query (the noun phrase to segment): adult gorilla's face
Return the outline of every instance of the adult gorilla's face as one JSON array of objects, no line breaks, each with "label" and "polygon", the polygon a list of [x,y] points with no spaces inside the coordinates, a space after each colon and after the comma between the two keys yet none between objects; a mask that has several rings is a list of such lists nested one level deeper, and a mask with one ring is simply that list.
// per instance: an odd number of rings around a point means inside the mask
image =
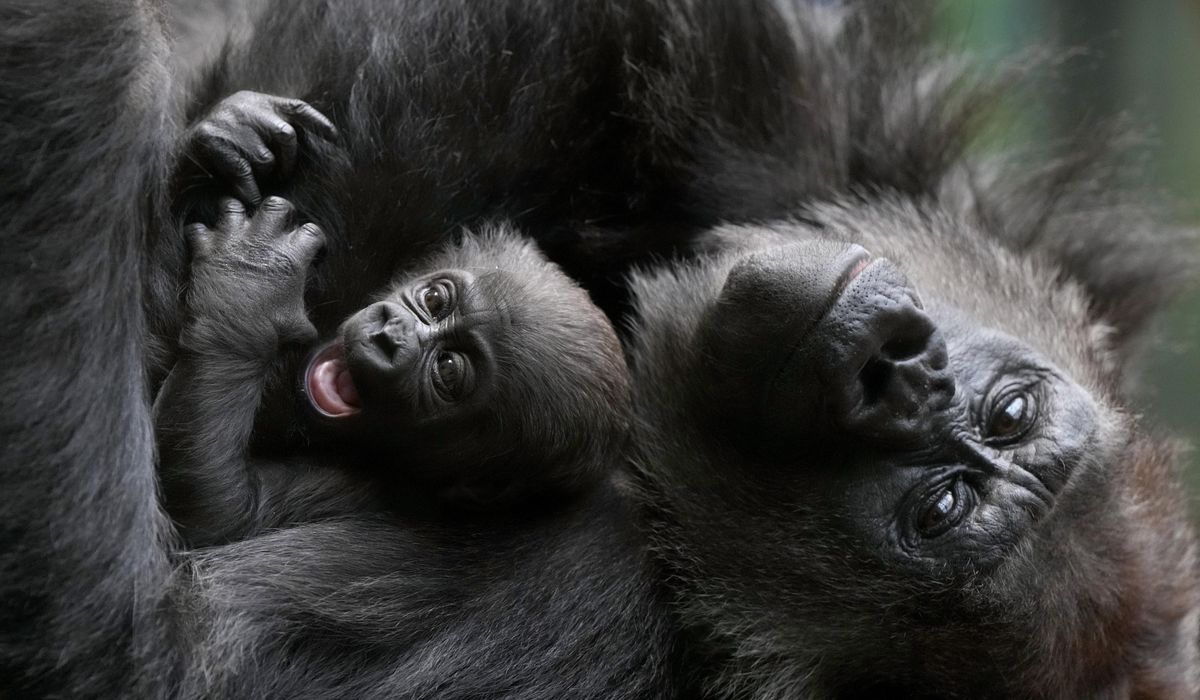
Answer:
[{"label": "adult gorilla's face", "polygon": [[[840,677],[885,688],[936,695],[993,693],[1017,686],[1030,657],[1079,653],[1063,645],[1094,643],[1096,665],[1106,663],[1103,626],[1120,610],[1124,568],[1137,546],[1120,502],[1131,464],[1145,461],[1119,415],[1105,403],[1102,352],[1078,290],[1055,279],[1054,270],[1017,259],[947,219],[887,205],[861,212],[827,209],[818,229],[795,225],[716,231],[727,250],[701,262],[634,281],[641,323],[632,353],[641,428],[639,465],[655,522],[656,545],[678,584],[683,618],[721,658],[741,667],[724,680],[792,673],[792,682],[838,687]],[[974,659],[966,674],[953,658]]]},{"label": "adult gorilla's face", "polygon": [[1035,349],[1001,332],[983,327],[950,307],[926,311],[917,291],[893,262],[873,257],[860,246],[804,240],[745,253],[731,267],[719,293],[697,326],[703,392],[696,406],[748,458],[767,468],[812,470],[806,485],[825,508],[850,515],[843,524],[892,567],[928,576],[948,566],[979,568],[991,565],[1035,522],[1047,514],[1097,432],[1097,409],[1087,393]]}]

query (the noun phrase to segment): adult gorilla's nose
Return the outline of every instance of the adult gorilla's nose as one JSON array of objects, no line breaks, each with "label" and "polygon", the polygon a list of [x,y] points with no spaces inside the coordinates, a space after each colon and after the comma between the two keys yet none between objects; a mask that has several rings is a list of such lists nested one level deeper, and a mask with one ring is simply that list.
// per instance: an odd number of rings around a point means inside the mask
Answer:
[{"label": "adult gorilla's nose", "polygon": [[826,348],[819,366],[821,384],[827,388],[831,417],[836,424],[857,437],[892,443],[911,443],[929,435],[937,416],[949,405],[954,393],[954,379],[948,367],[947,347],[942,333],[923,308],[917,295],[897,268],[883,260],[874,262],[853,281],[815,333],[818,339],[824,337]]},{"label": "adult gorilla's nose", "polygon": [[798,450],[848,439],[852,445],[862,441],[905,447],[926,437],[953,397],[954,383],[949,367],[945,340],[902,271],[888,260],[862,256],[853,261],[827,290],[826,304],[809,326],[792,326],[786,340],[776,341],[777,359],[768,368],[760,400],[758,440],[763,451],[783,460]]},{"label": "adult gorilla's nose", "polygon": [[703,378],[694,389],[700,409],[710,415],[714,426],[755,448],[778,438],[793,439],[805,430],[816,429],[819,416],[816,376],[796,378],[782,390],[786,411],[772,405],[774,396],[780,389],[781,369],[794,362],[807,367],[807,341],[855,278],[867,268],[871,256],[860,246],[844,242],[810,239],[742,254],[732,263],[718,298],[704,313],[696,337]]}]

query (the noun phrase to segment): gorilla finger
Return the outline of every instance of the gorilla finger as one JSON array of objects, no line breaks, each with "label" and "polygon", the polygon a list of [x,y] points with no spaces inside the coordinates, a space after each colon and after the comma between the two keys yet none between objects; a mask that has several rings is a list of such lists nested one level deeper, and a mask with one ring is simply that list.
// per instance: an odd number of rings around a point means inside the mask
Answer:
[{"label": "gorilla finger", "polygon": [[227,197],[220,200],[219,205],[220,212],[218,216],[217,228],[222,231],[228,233],[244,225],[246,214],[244,205],[238,199]]},{"label": "gorilla finger", "polygon": [[262,175],[271,171],[275,164],[276,159],[275,155],[264,140],[260,132],[251,127],[247,127],[235,138],[231,139],[236,147],[253,168],[256,174]]},{"label": "gorilla finger", "polygon": [[272,115],[260,125],[264,133],[270,141],[273,151],[276,155],[277,172],[281,175],[285,175],[291,172],[295,164],[298,148],[298,138],[296,128],[284,119],[275,115]]},{"label": "gorilla finger", "polygon": [[332,122],[323,114],[311,105],[301,100],[285,99],[281,109],[288,114],[306,130],[326,140],[332,141],[337,139],[338,131]]},{"label": "gorilla finger", "polygon": [[190,140],[192,147],[202,151],[210,150],[227,138],[227,129],[222,125],[211,120],[207,120],[197,125],[190,130]]},{"label": "gorilla finger", "polygon": [[299,260],[306,265],[312,261],[321,251],[325,244],[325,234],[319,226],[311,222],[303,225],[293,231],[290,237]]},{"label": "gorilla finger", "polygon": [[243,153],[228,139],[205,144],[205,160],[215,176],[227,180],[238,197],[252,206],[256,205],[262,200],[252,166]]},{"label": "gorilla finger", "polygon": [[318,338],[318,332],[314,325],[308,320],[301,308],[298,318],[291,318],[280,326],[279,337],[281,342],[285,344],[307,345],[315,342]]},{"label": "gorilla finger", "polygon": [[206,226],[202,223],[197,222],[186,226],[183,231],[184,236],[193,257],[199,257],[207,255],[211,252],[213,244],[213,232]]},{"label": "gorilla finger", "polygon": [[275,195],[268,197],[263,201],[256,214],[256,219],[259,231],[266,235],[275,236],[282,232],[286,223],[293,212],[294,208],[290,201]]}]

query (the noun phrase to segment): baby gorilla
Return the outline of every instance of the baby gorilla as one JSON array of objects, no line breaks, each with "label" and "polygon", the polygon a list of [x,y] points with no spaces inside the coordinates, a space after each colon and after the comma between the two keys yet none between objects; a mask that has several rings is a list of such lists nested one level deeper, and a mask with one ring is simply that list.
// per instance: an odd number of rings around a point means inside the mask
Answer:
[{"label": "baby gorilla", "polygon": [[[527,242],[500,226],[461,238],[386,290],[378,301],[349,316],[334,339],[318,344],[302,303],[307,272],[324,236],[314,224],[291,228],[292,207],[285,199],[270,197],[251,218],[235,200],[226,200],[214,230],[197,224],[187,230],[194,254],[179,358],[155,404],[164,493],[169,511],[192,546],[202,546],[247,536],[262,529],[405,502],[423,509],[498,510],[515,503],[568,494],[598,480],[625,436],[629,411],[628,373],[612,327],[586,294]],[[311,443],[271,457],[251,453],[251,437],[269,377],[287,344],[315,344],[298,382],[297,414]]]}]

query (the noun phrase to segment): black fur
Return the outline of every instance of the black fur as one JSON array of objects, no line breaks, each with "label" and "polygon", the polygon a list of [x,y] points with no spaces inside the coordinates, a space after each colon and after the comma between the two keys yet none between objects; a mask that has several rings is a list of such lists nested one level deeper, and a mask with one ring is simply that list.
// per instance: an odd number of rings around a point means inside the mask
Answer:
[{"label": "black fur", "polygon": [[[335,337],[318,343],[303,306],[304,281],[324,236],[313,223],[292,229],[292,205],[277,196],[264,201],[251,217],[236,200],[225,200],[217,227],[189,226],[193,261],[179,356],[155,402],[155,428],[161,457],[160,472],[167,509],[191,547],[213,544],[288,525],[386,508],[462,519],[462,510],[493,513],[569,503],[608,477],[624,444],[630,413],[627,371],[613,327],[580,289],[515,233],[498,226],[449,246],[398,279],[379,299],[345,320]],[[288,410],[259,422],[303,432],[304,439],[266,454],[251,449],[252,435],[268,377],[285,344],[308,347],[308,357],[275,405]],[[335,414],[324,410],[319,367],[355,386],[354,404],[334,404]],[[452,353],[471,391],[452,397],[439,394],[435,364]],[[444,295],[445,316],[423,305],[422,292],[436,288]]]},{"label": "black fur", "polygon": [[[1113,195],[1100,162],[1072,157],[1041,168],[973,165],[962,150],[991,91],[922,43],[918,4],[689,1],[274,3],[229,49],[188,105],[193,118],[236,89],[306,98],[337,122],[345,142],[313,157],[296,185],[279,190],[330,232],[330,259],[314,290],[317,328],[325,332],[384,283],[394,267],[466,224],[497,217],[515,220],[611,311],[621,310],[621,275],[631,264],[684,252],[716,255],[633,282],[640,319],[633,333],[640,431],[638,470],[655,545],[694,662],[686,672],[712,694],[750,697],[1001,694],[1041,697],[1195,695],[1197,682],[1195,556],[1171,449],[1151,439],[1124,414],[1123,359],[1142,321],[1177,274],[1179,244],[1127,197]],[[129,40],[61,45],[49,38],[132,27],[135,20],[95,18],[105,5],[47,11],[13,11],[0,26],[5,46],[26,46],[2,72],[8,105],[61,106],[64,120],[5,114],[4,155],[11,162],[69,164],[29,201],[30,178],[5,182],[4,314],[5,341],[21,351],[5,367],[4,480],[21,484],[4,506],[4,679],[19,688],[103,694],[144,679],[199,693],[454,695],[454,690],[556,696],[658,695],[664,633],[624,511],[598,498],[572,512],[525,518],[503,534],[467,523],[451,533],[356,519],[286,530],[184,560],[169,586],[151,489],[146,400],[129,392],[140,376],[130,222],[150,223],[144,214],[96,205],[111,199],[131,208],[156,180],[135,145],[160,158],[172,141],[148,139],[163,110],[128,117],[124,97],[107,92],[145,69]],[[1050,365],[1104,429],[1088,442],[1054,508],[1032,526],[999,530],[977,565],[959,551],[913,564],[877,538],[888,530],[855,494],[898,455],[912,468],[911,445],[879,447],[840,475],[806,453],[764,466],[729,429],[697,431],[715,409],[696,400],[722,355],[704,356],[694,337],[732,267],[759,251],[813,239],[860,241],[905,269],[946,343],[958,385],[984,376],[964,351],[999,328],[1022,342],[995,348]],[[182,267],[182,242],[165,235],[152,240],[147,303],[155,336],[170,338]],[[408,569],[411,553],[445,537],[471,542],[447,569]],[[452,572],[472,571],[457,608],[403,594],[406,580],[431,591]],[[768,324],[738,323],[735,305],[728,333],[710,332],[727,347],[752,347]],[[108,109],[104,148],[44,134],[42,127],[93,135],[91,111]],[[26,233],[96,219],[93,230],[47,239]],[[135,630],[142,653],[105,665],[84,662],[130,646]],[[82,375],[72,369],[106,345],[104,370]],[[1050,439],[1043,455],[1080,454],[1071,440]],[[67,260],[82,260],[89,277],[54,275]],[[778,303],[803,290],[773,276]],[[64,318],[32,325],[28,318],[47,306]],[[777,349],[786,324],[775,323],[762,351]],[[822,417],[823,406],[795,400],[793,410]],[[518,557],[520,551],[520,585],[503,584]],[[164,589],[171,614],[150,615]],[[86,190],[68,175],[99,172]],[[1079,435],[1052,421],[1053,436]]]},{"label": "black fur", "polygon": [[3,178],[3,331],[9,352],[0,415],[4,499],[0,671],[4,692],[22,696],[349,697],[641,697],[668,694],[668,634],[624,497],[608,484],[575,501],[511,520],[466,520],[452,527],[361,516],[278,532],[230,547],[188,553],[177,549],[157,506],[149,409],[142,359],[141,255],[163,199],[164,169],[175,143],[157,19],[142,7],[104,1],[56,7],[23,3],[4,4],[0,40],[7,58],[0,70],[5,96],[3,154],[21,165]]},{"label": "black fur", "polygon": [[[643,99],[664,138],[658,158],[669,178],[683,183],[688,209],[744,225],[714,227],[694,244],[712,253],[694,263],[636,275],[632,284],[638,320],[631,333],[640,474],[655,547],[666,567],[705,688],[717,697],[1193,697],[1200,681],[1196,546],[1173,449],[1128,418],[1125,362],[1146,320],[1193,263],[1186,240],[1154,217],[1153,200],[1118,189],[1104,148],[1092,146],[1043,165],[1030,156],[976,164],[965,149],[981,104],[994,90],[919,44],[916,5],[861,3],[835,11],[797,6],[794,24],[726,21],[707,28],[735,55],[756,56],[756,65],[707,54],[713,41],[671,42],[678,56]],[[929,538],[911,535],[915,515],[939,502],[916,486],[941,477],[949,464],[994,475],[950,482],[955,503],[969,502],[962,524]],[[1041,409],[1012,441],[988,436],[999,400],[992,388],[1026,387]],[[849,254],[828,242],[854,242],[897,263],[841,293],[835,278]],[[793,100],[756,88],[753,101],[729,96],[787,75]],[[708,100],[679,115],[700,84]],[[924,298],[924,311],[913,311],[908,294]]]},{"label": "black fur", "polygon": [[166,641],[170,629],[157,614],[171,569],[164,543],[170,532],[156,509],[151,425],[141,361],[143,328],[139,284],[143,243],[153,215],[146,204],[159,197],[173,138],[162,64],[165,48],[154,16],[111,1],[49,7],[37,2],[7,2],[0,6],[0,40],[6,58],[1,65],[0,150],[11,164],[0,178],[4,272],[0,279],[0,329],[9,358],[0,373],[0,463],[5,491],[1,541],[0,675],[8,693],[47,695],[100,695],[107,691],[150,692],[173,665]]}]

